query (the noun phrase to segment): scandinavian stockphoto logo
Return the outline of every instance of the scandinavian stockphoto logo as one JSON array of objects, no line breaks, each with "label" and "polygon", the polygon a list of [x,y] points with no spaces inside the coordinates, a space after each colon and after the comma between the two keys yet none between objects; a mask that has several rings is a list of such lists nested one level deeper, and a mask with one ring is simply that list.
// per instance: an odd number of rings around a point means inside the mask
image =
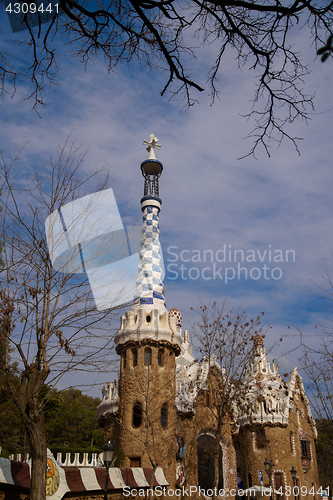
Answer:
[{"label": "scandinavian stockphoto logo", "polygon": [[203,250],[195,249],[180,249],[176,246],[169,246],[167,249],[167,279],[172,280],[182,279],[183,280],[196,280],[201,279],[206,281],[215,280],[219,280],[227,284],[234,280],[252,280],[256,281],[260,279],[273,282],[281,279],[283,275],[283,268],[287,262],[288,264],[296,262],[296,254],[295,250],[289,249],[284,250],[275,248],[270,244],[265,248],[260,249],[236,249],[230,244],[223,244],[219,249],[215,250],[207,249]]},{"label": "scandinavian stockphoto logo", "polygon": [[[102,310],[123,305],[133,300],[138,272],[141,231],[141,226],[131,226],[123,224],[113,192],[111,188],[85,196],[63,206],[48,217],[45,222],[47,242],[51,260],[55,270],[67,273],[86,273],[93,294],[97,309]],[[163,259],[161,253],[161,264],[163,273]]]}]

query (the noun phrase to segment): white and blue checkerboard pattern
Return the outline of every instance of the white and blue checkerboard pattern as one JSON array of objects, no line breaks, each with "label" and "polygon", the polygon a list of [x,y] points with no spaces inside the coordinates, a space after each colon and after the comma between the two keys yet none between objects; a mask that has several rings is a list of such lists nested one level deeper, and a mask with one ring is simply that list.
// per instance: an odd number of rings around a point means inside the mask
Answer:
[{"label": "white and blue checkerboard pattern", "polygon": [[143,219],[141,243],[140,256],[134,301],[140,300],[140,304],[144,304],[165,305],[164,290],[162,278],[161,259],[161,250],[159,238],[159,209],[154,206],[145,206],[143,214]]}]

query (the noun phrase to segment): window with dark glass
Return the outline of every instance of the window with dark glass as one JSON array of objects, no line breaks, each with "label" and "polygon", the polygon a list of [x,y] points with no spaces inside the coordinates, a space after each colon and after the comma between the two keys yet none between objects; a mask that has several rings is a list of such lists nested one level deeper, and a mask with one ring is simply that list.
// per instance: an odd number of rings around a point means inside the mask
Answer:
[{"label": "window with dark glass", "polygon": [[130,467],[141,467],[141,458],[139,457],[132,457],[134,458],[130,458]]},{"label": "window with dark glass", "polygon": [[142,408],[140,403],[137,403],[133,408],[132,420],[132,424],[134,428],[136,428],[140,427],[142,420]]},{"label": "window with dark glass", "polygon": [[123,353],[123,367],[125,370],[126,366],[127,357],[127,353],[125,350]]},{"label": "window with dark glass", "polygon": [[133,349],[132,351],[133,359],[133,367],[137,366],[138,362],[138,353],[137,349]]},{"label": "window with dark glass", "polygon": [[265,432],[263,428],[257,428],[255,431],[256,444],[256,448],[259,449],[264,449],[265,447]]},{"label": "window with dark glass", "polygon": [[301,458],[306,459],[310,459],[310,450],[309,441],[307,440],[302,440],[300,441],[301,447]]},{"label": "window with dark glass", "polygon": [[161,425],[164,430],[167,426],[167,416],[168,418],[167,411],[167,406],[165,405],[164,404],[161,408]]},{"label": "window with dark glass", "polygon": [[146,348],[144,354],[144,364],[147,366],[151,365],[152,361],[152,350],[150,348]]},{"label": "window with dark glass", "polygon": [[158,365],[161,366],[163,365],[164,359],[164,351],[163,349],[159,349],[158,352]]}]

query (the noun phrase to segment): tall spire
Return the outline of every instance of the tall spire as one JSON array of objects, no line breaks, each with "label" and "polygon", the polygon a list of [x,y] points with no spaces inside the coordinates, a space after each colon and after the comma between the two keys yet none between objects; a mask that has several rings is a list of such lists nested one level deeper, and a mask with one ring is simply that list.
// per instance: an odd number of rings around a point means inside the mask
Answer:
[{"label": "tall spire", "polygon": [[157,160],[154,153],[155,148],[160,149],[161,145],[157,144],[158,140],[152,133],[149,141],[145,140],[143,144],[148,145],[147,150],[150,154],[148,159],[141,163],[141,169],[144,180],[144,196],[141,200],[141,207],[143,214],[142,235],[141,239],[140,260],[138,268],[138,275],[134,299],[134,304],[151,304],[159,308],[165,308],[164,288],[162,278],[161,255],[161,247],[159,239],[159,214],[162,202],[159,196],[159,188],[158,181],[163,169],[162,163]]},{"label": "tall spire", "polygon": [[154,149],[160,149],[157,138],[152,134],[149,141],[145,140],[143,144],[148,146],[149,158],[142,162],[141,169],[144,180],[144,196],[141,200],[141,207],[143,214],[141,245],[139,257],[138,274],[134,299],[131,309],[121,316],[121,326],[115,338],[117,352],[121,353],[123,348],[130,343],[137,343],[142,341],[150,343],[155,342],[170,346],[173,351],[180,355],[182,341],[181,316],[178,310],[174,308],[168,311],[165,302],[161,260],[162,256],[159,238],[159,214],[162,202],[159,196],[159,188],[158,181],[163,169],[162,163],[155,158]]}]

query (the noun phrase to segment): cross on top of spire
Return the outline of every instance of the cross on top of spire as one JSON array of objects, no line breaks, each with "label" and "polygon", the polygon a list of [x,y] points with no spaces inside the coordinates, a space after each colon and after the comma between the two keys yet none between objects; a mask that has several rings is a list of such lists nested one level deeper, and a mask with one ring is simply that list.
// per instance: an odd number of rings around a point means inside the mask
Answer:
[{"label": "cross on top of spire", "polygon": [[150,137],[150,141],[145,140],[143,141],[143,145],[147,145],[148,147],[145,149],[149,152],[149,156],[148,159],[152,159],[152,160],[156,159],[155,153],[154,150],[155,148],[159,150],[161,148],[161,144],[157,144],[158,140],[154,135],[155,134],[151,134]]}]

